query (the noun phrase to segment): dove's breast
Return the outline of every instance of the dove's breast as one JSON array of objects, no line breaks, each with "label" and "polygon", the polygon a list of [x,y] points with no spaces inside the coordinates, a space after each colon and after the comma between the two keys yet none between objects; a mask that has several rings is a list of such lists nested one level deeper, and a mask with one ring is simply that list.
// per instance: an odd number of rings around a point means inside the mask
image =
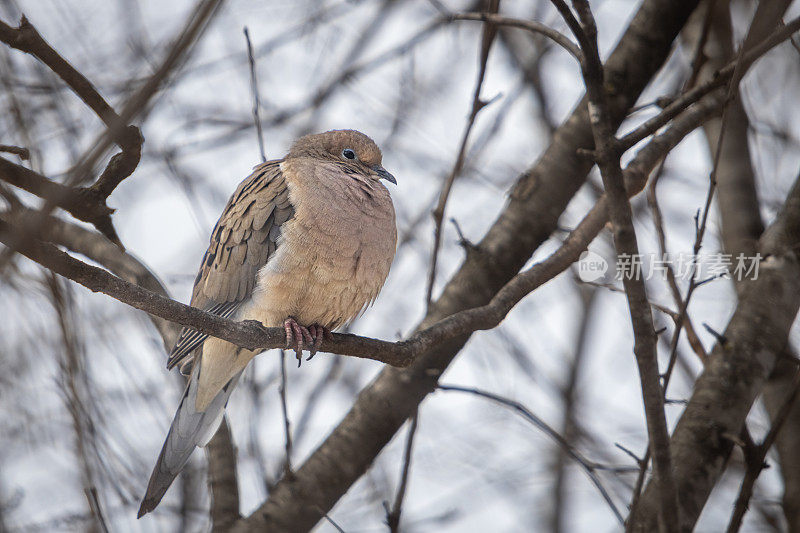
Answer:
[{"label": "dove's breast", "polygon": [[[289,183],[290,199],[295,210],[294,217],[283,225],[275,254],[259,272],[259,279],[251,304],[242,317],[259,320],[269,326],[278,326],[290,315],[303,325],[319,324],[334,329],[357,317],[376,298],[386,279],[395,253],[396,243],[396,227],[394,210],[388,192],[384,186],[371,178],[366,183],[347,176],[322,177],[313,188],[313,178],[303,183]],[[325,167],[316,171],[325,173]]]}]

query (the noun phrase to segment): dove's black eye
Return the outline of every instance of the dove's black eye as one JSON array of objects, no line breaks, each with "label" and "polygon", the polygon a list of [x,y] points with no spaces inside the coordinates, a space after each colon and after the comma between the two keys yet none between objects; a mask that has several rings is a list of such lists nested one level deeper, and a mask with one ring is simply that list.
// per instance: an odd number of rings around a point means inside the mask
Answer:
[{"label": "dove's black eye", "polygon": [[347,148],[342,151],[342,155],[344,158],[352,160],[356,158],[356,154],[355,153],[352,149]]}]

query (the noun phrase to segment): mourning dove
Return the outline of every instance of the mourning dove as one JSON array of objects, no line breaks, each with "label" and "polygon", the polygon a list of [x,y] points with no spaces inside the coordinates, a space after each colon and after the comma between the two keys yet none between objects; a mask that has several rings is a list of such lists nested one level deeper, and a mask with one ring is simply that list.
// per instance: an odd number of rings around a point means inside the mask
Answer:
[{"label": "mourning dove", "polygon": [[[395,254],[397,236],[393,203],[381,179],[397,184],[393,176],[383,168],[381,151],[369,137],[355,130],[336,130],[299,138],[284,158],[259,165],[235,190],[214,229],[195,282],[191,305],[221,316],[237,320],[257,320],[269,327],[284,326],[288,345],[294,348],[299,359],[305,345],[313,355],[330,331],[352,320],[374,301],[384,283]],[[228,399],[243,369],[258,352],[246,350],[224,341],[185,327],[170,355],[167,368],[180,364],[191,367],[189,381],[152,475],[138,517],[154,509],[197,445],[205,446],[220,425]]]}]

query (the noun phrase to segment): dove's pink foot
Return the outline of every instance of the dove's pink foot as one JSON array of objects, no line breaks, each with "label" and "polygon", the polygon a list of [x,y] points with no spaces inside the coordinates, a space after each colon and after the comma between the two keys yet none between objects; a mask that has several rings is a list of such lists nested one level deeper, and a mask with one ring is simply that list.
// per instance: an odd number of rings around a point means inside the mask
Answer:
[{"label": "dove's pink foot", "polygon": [[308,361],[316,354],[320,347],[324,338],[332,339],[330,329],[316,324],[306,327],[301,325],[292,317],[288,317],[284,322],[284,327],[286,334],[286,348],[294,350],[299,366],[302,359],[302,350],[307,347],[310,353]]}]

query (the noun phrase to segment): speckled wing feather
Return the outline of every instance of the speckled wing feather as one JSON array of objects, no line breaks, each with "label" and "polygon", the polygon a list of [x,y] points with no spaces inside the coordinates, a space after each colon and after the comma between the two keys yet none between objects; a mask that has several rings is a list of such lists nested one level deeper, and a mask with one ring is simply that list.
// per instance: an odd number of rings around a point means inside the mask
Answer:
[{"label": "speckled wing feather", "polygon": [[[256,284],[259,269],[266,264],[277,248],[282,225],[294,215],[294,209],[289,200],[289,192],[280,168],[281,161],[275,160],[259,165],[252,174],[242,182],[229,200],[212,233],[209,247],[205,254],[195,281],[191,305],[224,317],[232,317],[243,302],[249,299]],[[184,328],[170,354],[167,365],[170,369],[182,361],[203,343],[208,336],[190,328]]]}]

